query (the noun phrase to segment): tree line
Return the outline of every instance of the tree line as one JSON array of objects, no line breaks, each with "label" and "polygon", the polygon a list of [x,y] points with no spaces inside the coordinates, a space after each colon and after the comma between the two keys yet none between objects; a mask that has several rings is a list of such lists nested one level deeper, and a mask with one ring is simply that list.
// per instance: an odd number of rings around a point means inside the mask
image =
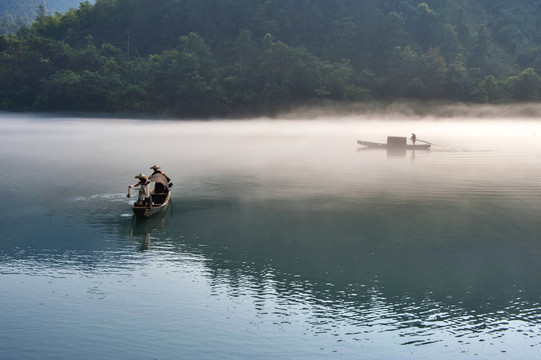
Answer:
[{"label": "tree line", "polygon": [[[541,83],[539,50],[541,33],[536,20],[540,7],[533,1],[522,0],[510,3],[484,0],[457,3],[449,0],[435,0],[431,2],[378,0],[208,0],[98,0],[94,3],[82,2],[77,9],[51,15],[38,11],[33,25],[18,30],[16,34],[0,37],[0,111],[82,111],[188,117],[229,116],[265,114],[302,105],[401,99],[443,99],[455,101],[482,102],[539,101]],[[490,22],[479,25],[479,13]]]}]

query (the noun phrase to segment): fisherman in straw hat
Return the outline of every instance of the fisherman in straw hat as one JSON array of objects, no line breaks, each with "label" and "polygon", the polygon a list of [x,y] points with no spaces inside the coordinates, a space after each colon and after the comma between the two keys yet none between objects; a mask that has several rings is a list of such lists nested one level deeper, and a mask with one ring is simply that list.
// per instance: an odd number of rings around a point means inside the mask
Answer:
[{"label": "fisherman in straw hat", "polygon": [[[170,178],[161,171],[161,167],[157,165],[153,165],[150,169],[154,170],[154,171],[151,176],[157,174],[162,174],[166,179],[169,187],[172,187],[173,185]],[[164,192],[164,193],[169,191],[169,189],[160,183],[156,183],[155,192]]]},{"label": "fisherman in straw hat", "polygon": [[415,146],[415,144],[417,139],[416,134],[412,133],[411,136],[410,140],[412,141],[414,148]]},{"label": "fisherman in straw hat", "polygon": [[135,187],[138,187],[139,194],[138,199],[138,203],[142,204],[146,204],[147,207],[150,207],[152,203],[151,193],[150,186],[151,182],[149,181],[147,176],[142,173],[134,177],[140,180],[139,182],[128,187],[128,197],[132,196],[130,190]]}]

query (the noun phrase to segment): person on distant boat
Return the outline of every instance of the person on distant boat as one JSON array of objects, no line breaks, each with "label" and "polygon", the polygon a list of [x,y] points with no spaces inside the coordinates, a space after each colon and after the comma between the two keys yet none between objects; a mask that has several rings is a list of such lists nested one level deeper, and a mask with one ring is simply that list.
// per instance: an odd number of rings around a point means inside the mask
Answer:
[{"label": "person on distant boat", "polygon": [[412,142],[413,146],[415,146],[416,140],[417,138],[415,134],[414,133],[410,134],[412,135],[410,139]]},{"label": "person on distant boat", "polygon": [[128,187],[128,191],[133,188],[138,187],[139,194],[138,201],[141,205],[144,204],[148,207],[150,207],[152,203],[152,200],[150,186],[151,182],[149,181],[147,176],[141,173],[134,177],[140,180],[139,182]]},{"label": "person on distant boat", "polygon": [[[151,176],[156,174],[160,174],[164,175],[167,181],[169,187],[172,187],[173,185],[170,178],[160,170],[162,168],[161,167],[157,165],[153,165],[150,169],[154,170],[154,171]],[[162,184],[157,182],[155,185],[155,187],[154,191],[157,193],[166,193],[170,190],[167,187]]]}]

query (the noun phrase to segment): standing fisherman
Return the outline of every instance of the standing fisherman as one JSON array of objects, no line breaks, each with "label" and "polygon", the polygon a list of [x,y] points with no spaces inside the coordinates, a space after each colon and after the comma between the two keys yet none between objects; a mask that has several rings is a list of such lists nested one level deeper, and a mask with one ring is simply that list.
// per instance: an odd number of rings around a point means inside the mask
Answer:
[{"label": "standing fisherman", "polygon": [[414,133],[410,134],[412,135],[410,139],[412,141],[414,148],[415,146],[416,140],[417,138],[415,134]]},{"label": "standing fisherman", "polygon": [[151,207],[152,201],[150,186],[151,182],[149,181],[147,176],[141,173],[134,177],[140,180],[139,182],[128,187],[128,196],[131,196],[130,189],[138,186],[139,195],[138,196],[138,201],[142,204],[146,204],[147,207]]}]

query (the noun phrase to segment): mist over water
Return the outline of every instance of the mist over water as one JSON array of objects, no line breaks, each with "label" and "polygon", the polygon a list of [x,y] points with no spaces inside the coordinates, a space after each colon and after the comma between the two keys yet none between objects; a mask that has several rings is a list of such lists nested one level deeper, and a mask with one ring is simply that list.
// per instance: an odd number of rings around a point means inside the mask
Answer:
[{"label": "mist over water", "polygon": [[[1,347],[9,359],[26,352],[30,358],[91,358],[106,354],[123,358],[206,358],[355,358],[453,358],[520,359],[540,353],[541,288],[538,284],[541,222],[541,123],[536,116],[536,106],[522,107],[439,108],[431,113],[414,107],[353,115],[289,114],[280,119],[180,121],[56,118],[0,115],[0,160],[3,165],[1,198],[8,204],[0,220],[0,297]],[[149,173],[152,164],[159,164],[174,183],[171,209],[166,215],[145,221],[134,220],[125,191],[139,172]],[[399,156],[388,155],[385,150],[363,150],[356,140],[384,142],[388,136],[411,136],[433,143],[431,151],[409,151]]]}]

